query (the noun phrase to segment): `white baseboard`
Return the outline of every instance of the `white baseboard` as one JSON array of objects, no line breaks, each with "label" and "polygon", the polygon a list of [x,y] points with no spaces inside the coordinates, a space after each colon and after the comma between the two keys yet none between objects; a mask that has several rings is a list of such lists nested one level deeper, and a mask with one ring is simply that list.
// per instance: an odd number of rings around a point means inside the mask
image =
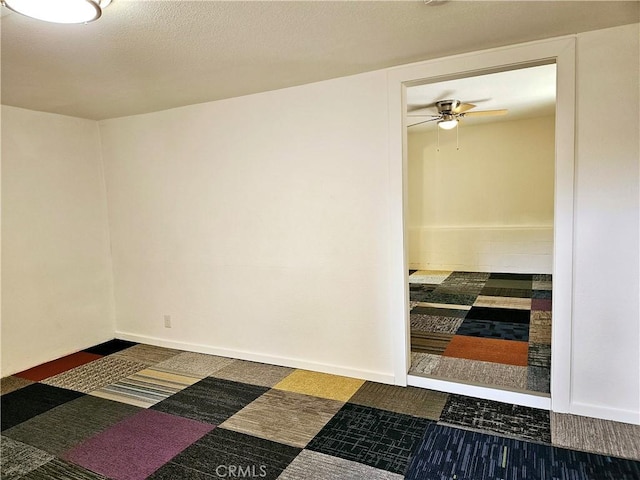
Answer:
[{"label": "white baseboard", "polygon": [[394,384],[395,379],[393,374],[387,374],[365,370],[356,369],[283,357],[255,353],[193,343],[168,340],[120,331],[116,331],[115,335],[117,339],[125,340],[157,346],[226,357],[263,363],[279,366],[302,369],[383,383],[388,384]]},{"label": "white baseboard", "polygon": [[459,383],[433,378],[427,378],[418,376],[408,375],[408,385],[444,392],[463,395],[478,398],[497,401],[546,410],[550,410],[551,404],[551,400],[549,396],[539,395],[502,390],[479,386]]},{"label": "white baseboard", "polygon": [[640,425],[640,412],[636,411],[611,408],[596,405],[580,403],[581,402],[570,402],[570,412],[561,412],[576,415],[596,418],[606,420],[637,425]]}]

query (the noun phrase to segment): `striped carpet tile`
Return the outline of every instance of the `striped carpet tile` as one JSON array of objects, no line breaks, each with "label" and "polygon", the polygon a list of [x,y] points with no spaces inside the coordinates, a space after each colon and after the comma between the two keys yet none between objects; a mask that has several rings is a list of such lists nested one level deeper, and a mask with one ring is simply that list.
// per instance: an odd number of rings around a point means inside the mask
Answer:
[{"label": "striped carpet tile", "polygon": [[108,478],[62,460],[56,458],[28,473],[19,480],[57,480],[61,479],[68,480],[108,480]]},{"label": "striped carpet tile", "polygon": [[90,393],[93,396],[141,407],[148,408],[191,385],[201,380],[201,376],[194,376],[156,367],[151,367]]},{"label": "striped carpet tile", "polygon": [[23,478],[24,475],[53,459],[53,455],[31,446],[4,436],[1,436],[1,443],[2,455],[0,455],[0,465],[1,479],[8,480]]},{"label": "striped carpet tile", "polygon": [[404,476],[356,462],[309,450],[303,450],[278,478],[278,480],[343,480],[347,479],[352,480],[402,480]]}]

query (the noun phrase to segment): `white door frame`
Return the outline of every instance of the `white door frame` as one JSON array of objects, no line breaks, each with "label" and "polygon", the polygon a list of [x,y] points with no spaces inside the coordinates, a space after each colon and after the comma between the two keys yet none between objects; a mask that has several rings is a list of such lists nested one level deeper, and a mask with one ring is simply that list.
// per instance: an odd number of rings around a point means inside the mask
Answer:
[{"label": "white door frame", "polygon": [[544,397],[464,385],[462,392],[460,384],[435,380],[421,386],[452,392],[552,409],[557,412],[568,412],[571,399],[571,368],[573,281],[573,247],[575,128],[575,37],[570,36],[454,56],[395,68],[388,71],[389,133],[389,151],[391,202],[390,212],[392,239],[390,257],[390,318],[393,323],[394,378],[397,385],[407,385],[410,351],[408,302],[407,237],[406,233],[407,177],[406,119],[403,113],[406,108],[406,87],[421,82],[434,82],[454,76],[469,76],[551,60],[555,61],[557,68],[555,154],[554,237],[552,331],[551,402]]}]

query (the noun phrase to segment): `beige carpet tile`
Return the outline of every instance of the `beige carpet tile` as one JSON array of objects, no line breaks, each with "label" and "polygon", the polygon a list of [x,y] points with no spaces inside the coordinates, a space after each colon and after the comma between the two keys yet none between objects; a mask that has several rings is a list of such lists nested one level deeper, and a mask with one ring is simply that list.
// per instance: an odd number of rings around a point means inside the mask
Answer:
[{"label": "beige carpet tile", "polygon": [[505,308],[523,310],[531,310],[531,298],[508,297],[490,296],[479,295],[473,305],[473,306],[480,307]]},{"label": "beige carpet tile", "polygon": [[366,382],[348,402],[385,410],[429,419],[438,420],[446,402],[448,394],[411,386],[402,387],[371,382]]},{"label": "beige carpet tile", "polygon": [[433,370],[437,365],[441,358],[440,355],[416,352],[411,352],[411,365],[409,370],[409,374],[416,375],[430,375]]},{"label": "beige carpet tile", "polygon": [[159,363],[181,353],[183,351],[150,345],[138,344],[115,353],[114,356],[120,357],[137,362],[144,363],[149,366]]},{"label": "beige carpet tile", "polygon": [[9,393],[24,387],[33,383],[33,381],[18,377],[14,376],[8,376],[0,379],[0,390],[2,395]]},{"label": "beige carpet tile", "polygon": [[420,314],[410,314],[410,323],[412,331],[434,332],[455,334],[462,323],[464,319],[460,318],[448,317]]},{"label": "beige carpet tile", "polygon": [[349,400],[358,389],[364,384],[364,380],[329,374],[304,370],[296,370],[273,387],[276,389],[345,402]]},{"label": "beige carpet tile", "polygon": [[529,342],[539,344],[551,345],[551,325],[542,325],[530,324],[529,329]]},{"label": "beige carpet tile", "polygon": [[418,270],[409,276],[409,283],[430,284],[440,284],[453,272],[449,271],[425,270]]},{"label": "beige carpet tile", "polygon": [[421,307],[437,308],[446,309],[466,310],[470,310],[472,306],[470,305],[447,304],[430,302],[417,302],[416,306]]},{"label": "beige carpet tile", "polygon": [[301,448],[305,447],[324,426],[340,409],[345,403],[281,390],[271,389],[221,424],[220,427]]},{"label": "beige carpet tile", "polygon": [[41,382],[49,385],[85,393],[91,392],[129,376],[146,368],[146,364],[130,360],[124,357],[108,356],[48,378]]},{"label": "beige carpet tile", "polygon": [[640,425],[635,425],[567,414],[561,414],[551,412],[551,423],[552,443],[558,446],[597,453],[605,455],[625,458],[640,461]]},{"label": "beige carpet tile", "polygon": [[303,479],[308,480],[402,480],[404,477],[400,475],[356,462],[309,450],[303,450],[283,472],[278,478],[278,480],[299,480]]},{"label": "beige carpet tile", "polygon": [[214,377],[238,382],[267,387],[272,387],[292,373],[295,370],[291,368],[241,360],[237,360],[211,374]]},{"label": "beige carpet tile", "polygon": [[93,396],[128,404],[144,408],[148,408],[204,378],[204,375],[195,376],[160,368],[156,366],[141,371],[90,393]]},{"label": "beige carpet tile", "polygon": [[165,369],[189,375],[204,377],[209,376],[213,373],[235,362],[236,360],[229,358],[213,355],[191,352],[182,352],[172,357],[157,364],[156,367],[160,369]]},{"label": "beige carpet tile", "polygon": [[442,357],[435,368],[432,370],[431,375],[450,380],[456,380],[475,384],[492,385],[518,389],[527,389],[527,367],[465,359],[464,358]]},{"label": "beige carpet tile", "polygon": [[545,290],[549,291],[552,290],[552,281],[539,281],[533,280],[532,285],[532,289],[535,290]]},{"label": "beige carpet tile", "polygon": [[551,326],[552,322],[552,311],[532,310],[530,316],[530,325],[547,326]]}]

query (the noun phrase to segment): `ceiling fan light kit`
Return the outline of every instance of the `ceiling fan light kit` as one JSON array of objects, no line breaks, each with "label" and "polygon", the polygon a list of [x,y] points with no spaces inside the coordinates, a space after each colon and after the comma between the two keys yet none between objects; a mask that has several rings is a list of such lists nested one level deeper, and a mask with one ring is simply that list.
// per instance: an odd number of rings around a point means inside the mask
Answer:
[{"label": "ceiling fan light kit", "polygon": [[103,9],[111,3],[111,0],[2,0],[2,5],[13,11],[28,17],[48,22],[68,24],[88,23],[100,18]]}]

